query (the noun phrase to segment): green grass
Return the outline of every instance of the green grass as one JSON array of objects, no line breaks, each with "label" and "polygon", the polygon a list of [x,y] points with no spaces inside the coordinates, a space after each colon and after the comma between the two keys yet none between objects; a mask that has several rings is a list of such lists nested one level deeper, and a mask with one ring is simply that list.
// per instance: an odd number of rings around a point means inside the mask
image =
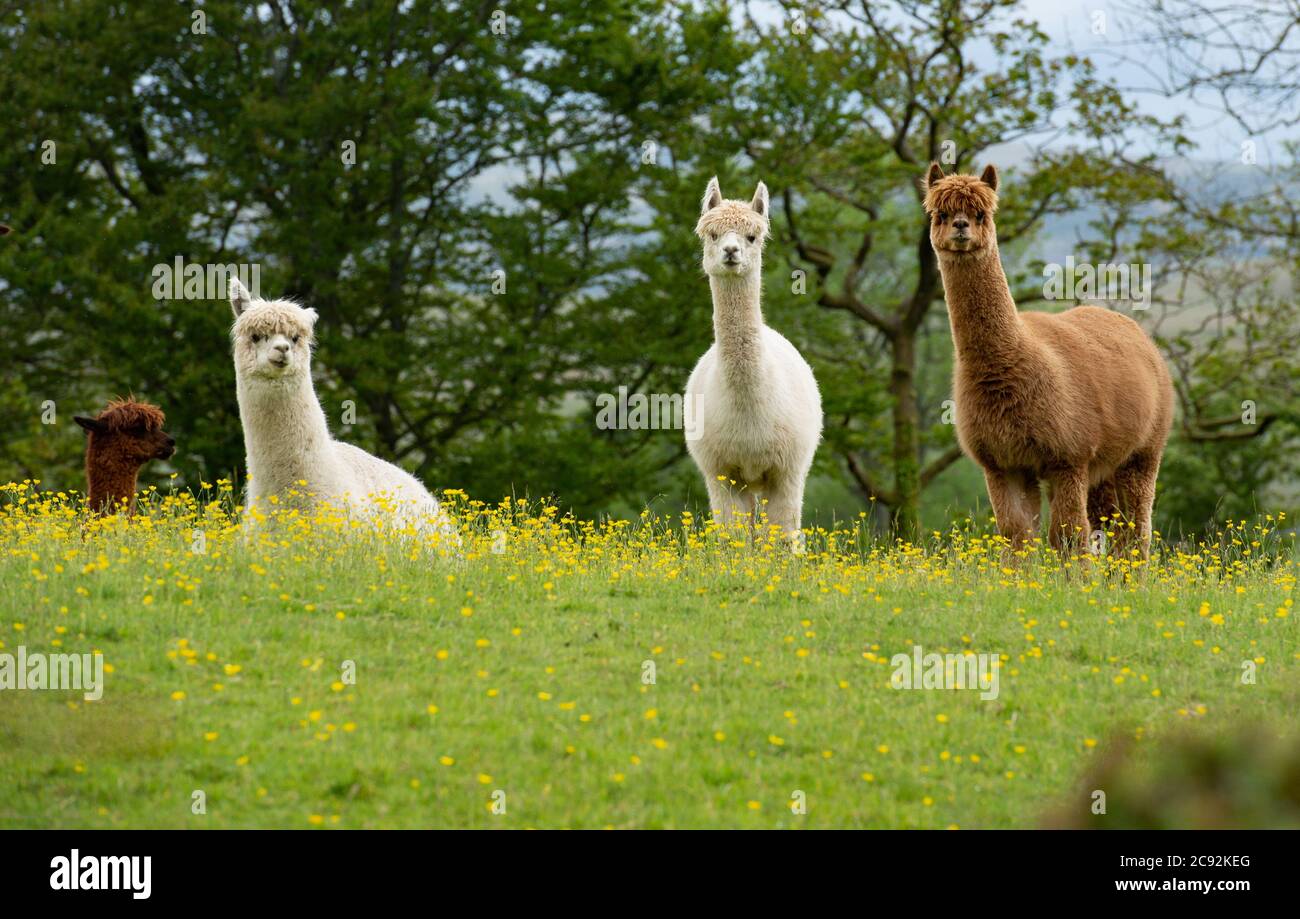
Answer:
[{"label": "green grass", "polygon": [[[1145,749],[1188,724],[1219,732],[1249,718],[1288,718],[1296,711],[1300,682],[1291,559],[1240,555],[1240,547],[1164,555],[1144,574],[1061,571],[1046,551],[1008,568],[979,536],[953,534],[925,550],[856,547],[859,537],[814,538],[807,555],[720,538],[633,524],[605,530],[511,512],[475,522],[460,554],[332,533],[319,521],[288,527],[255,547],[219,520],[208,520],[206,553],[193,553],[185,515],[85,536],[54,504],[0,517],[1,651],[102,651],[111,668],[101,702],[69,692],[0,691],[0,827],[1015,827],[1037,825],[1116,735],[1139,736]],[[918,644],[927,651],[1005,654],[998,699],[984,702],[975,691],[891,689],[889,657]],[[1258,660],[1257,682],[1242,684],[1243,660]],[[206,814],[192,814],[193,792],[206,795]],[[505,814],[489,812],[496,791],[504,792]],[[790,810],[794,792],[805,794],[806,814]],[[355,684],[341,681],[346,661],[355,663]]]}]

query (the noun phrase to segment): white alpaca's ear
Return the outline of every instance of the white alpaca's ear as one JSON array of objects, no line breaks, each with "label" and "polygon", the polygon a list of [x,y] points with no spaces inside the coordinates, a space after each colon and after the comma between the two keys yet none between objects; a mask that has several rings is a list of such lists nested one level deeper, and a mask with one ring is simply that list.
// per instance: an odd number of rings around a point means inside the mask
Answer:
[{"label": "white alpaca's ear", "polygon": [[234,315],[237,319],[248,307],[251,301],[251,297],[248,291],[238,278],[231,277],[229,287],[229,298]]},{"label": "white alpaca's ear", "polygon": [[944,177],[943,170],[937,162],[931,162],[927,176],[927,186],[932,186]]},{"label": "white alpaca's ear", "polygon": [[755,212],[765,218],[769,218],[769,210],[770,206],[768,189],[764,182],[759,181],[750,205]]},{"label": "white alpaca's ear", "polygon": [[996,191],[998,186],[999,177],[996,169],[993,164],[989,164],[985,168],[981,176],[981,181],[990,186],[992,190]]},{"label": "white alpaca's ear", "polygon": [[309,324],[313,329],[318,319],[318,313],[313,307],[307,307],[302,310],[309,322]]},{"label": "white alpaca's ear", "polygon": [[702,202],[701,213],[706,213],[721,204],[723,200],[718,180],[716,175],[709,180]]}]

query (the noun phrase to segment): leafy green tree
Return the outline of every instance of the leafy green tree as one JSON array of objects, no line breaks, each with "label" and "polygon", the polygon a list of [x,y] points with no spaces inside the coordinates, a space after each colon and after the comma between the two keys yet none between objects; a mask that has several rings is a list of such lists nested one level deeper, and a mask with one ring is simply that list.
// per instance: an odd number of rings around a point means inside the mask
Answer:
[{"label": "leafy green tree", "polygon": [[[41,467],[73,482],[80,451],[72,426],[37,427],[37,399],[54,399],[65,417],[127,390],[163,405],[181,446],[176,466],[207,479],[237,473],[243,457],[226,333],[230,315],[222,291],[207,290],[205,299],[154,299],[155,265],[256,264],[263,294],[295,296],[319,310],[318,389],[334,428],[434,482],[490,495],[533,487],[575,488],[580,502],[608,495],[579,488],[583,466],[608,467],[611,455],[593,462],[564,400],[610,375],[608,322],[591,319],[609,305],[601,294],[623,285],[643,140],[676,129],[719,81],[706,63],[708,32],[693,12],[676,16],[656,0],[538,3],[510,9],[503,18],[493,3],[209,3],[196,10],[173,4],[117,5],[107,1],[26,5],[1,30],[0,108],[9,133],[0,161],[12,192],[5,218],[19,230],[0,250],[0,276],[14,334],[5,343],[6,471]],[[615,377],[636,380],[647,359],[639,353]]]},{"label": "leafy green tree", "polygon": [[[982,484],[953,441],[949,412],[951,344],[916,183],[931,159],[965,172],[993,156],[1005,167],[999,233],[1019,303],[1044,309],[1040,268],[1025,257],[1050,217],[1074,219],[1080,258],[1156,262],[1161,290],[1148,321],[1175,369],[1182,419],[1162,486],[1163,524],[1194,526],[1285,492],[1297,383],[1285,343],[1294,339],[1293,168],[1256,193],[1199,199],[1156,152],[1177,156],[1189,149],[1177,125],[1143,117],[1089,58],[1047,54],[1047,37],[1008,0],[783,3],[756,19],[720,0],[684,5],[662,0],[551,0],[515,7],[468,1],[148,4],[58,0],[11,4],[0,24],[3,211],[15,232],[0,239],[0,479],[38,477],[61,487],[80,485],[81,435],[69,418],[129,392],[163,405],[181,448],[173,466],[151,465],[155,483],[176,469],[180,485],[240,474],[243,457],[222,289],[174,300],[154,296],[159,265],[257,265],[263,294],[295,296],[320,310],[317,388],[336,434],[407,466],[435,487],[462,487],[477,497],[553,494],[584,516],[704,504],[681,430],[604,430],[596,424],[596,399],[619,391],[676,394],[712,338],[710,300],[693,231],[704,182],[716,172],[729,195],[747,195],[762,177],[776,193],[764,309],[815,365],[828,419],[811,494],[837,511],[875,505],[881,522],[915,537],[922,515],[963,514],[983,500]],[[1234,94],[1233,117],[1264,110],[1231,72],[1187,77]],[[1261,46],[1264,64],[1289,74],[1289,57]],[[1244,400],[1258,404],[1257,425],[1240,422]]]},{"label": "leafy green tree", "polygon": [[1295,37],[1300,15],[1294,4],[1245,6],[1206,0],[1135,0],[1125,6],[1126,30],[1135,35],[1160,89],[1172,97],[1189,98],[1222,111],[1227,139],[1237,130],[1237,160],[1225,163],[1182,162],[1151,173],[1162,185],[1163,207],[1145,213],[1131,208],[1127,214],[1145,257],[1155,266],[1158,290],[1150,327],[1167,356],[1178,398],[1179,419],[1164,472],[1159,511],[1166,527],[1190,530],[1259,512],[1296,509],[1297,487],[1294,453],[1300,438],[1300,369],[1294,359],[1294,342],[1300,335],[1300,314],[1294,308],[1300,238],[1293,192],[1300,179],[1300,144],[1288,139],[1272,145],[1266,138],[1300,123],[1300,107],[1295,94],[1300,45]]},{"label": "leafy green tree", "polygon": [[[931,160],[950,170],[969,171],[996,148],[1017,142],[1032,151],[1025,163],[1006,170],[998,222],[1001,247],[1013,253],[1052,215],[1071,212],[1112,185],[1153,198],[1161,187],[1140,169],[1112,155],[1139,131],[1160,131],[1083,57],[1046,55],[1047,37],[1036,25],[1016,16],[1015,0],[906,0],[888,4],[846,1],[809,4],[783,3],[780,22],[755,26],[754,56],[745,84],[718,131],[740,137],[746,158],[779,192],[780,238],[790,257],[768,288],[774,314],[799,329],[827,393],[827,444],[862,495],[886,504],[900,535],[917,536],[921,493],[962,456],[944,416],[951,348],[941,313],[943,291],[920,202],[919,180]],[[1020,271],[1012,290],[1021,306],[1043,300],[1042,278]],[[1070,126],[1075,133],[1068,143],[1047,144]]]}]

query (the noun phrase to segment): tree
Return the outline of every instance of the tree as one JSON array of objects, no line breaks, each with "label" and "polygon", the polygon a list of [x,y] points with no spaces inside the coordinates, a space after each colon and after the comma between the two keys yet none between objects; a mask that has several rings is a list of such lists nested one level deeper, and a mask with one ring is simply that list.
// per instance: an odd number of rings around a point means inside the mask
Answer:
[{"label": "tree", "polygon": [[577,471],[589,445],[564,436],[573,419],[562,410],[571,393],[602,377],[606,327],[588,320],[624,275],[642,140],[675,125],[721,81],[700,60],[707,50],[697,16],[674,17],[660,0],[536,3],[499,12],[497,3],[207,3],[201,8],[104,2],[23,6],[0,30],[0,106],[9,139],[0,153],[15,233],[0,251],[0,283],[10,321],[5,358],[5,470],[50,472],[72,485],[81,452],[70,425],[43,428],[36,419],[41,399],[55,400],[65,417],[127,390],[161,403],[179,440],[182,483],[238,473],[243,456],[226,332],[230,317],[223,290],[205,289],[196,300],[155,301],[153,271],[174,263],[257,265],[263,294],[295,296],[319,310],[318,389],[334,429],[442,486],[454,484],[480,494],[572,485],[578,477],[542,478],[550,463]]},{"label": "tree", "polygon": [[[772,25],[751,24],[757,38],[747,84],[719,130],[740,135],[753,166],[782,191],[780,237],[793,255],[789,267],[812,273],[808,296],[834,321],[811,320],[796,285],[777,308],[805,325],[805,340],[815,341],[819,377],[836,380],[827,402],[827,441],[862,494],[888,505],[898,532],[913,539],[919,532],[919,495],[959,457],[931,372],[945,370],[951,349],[936,342],[948,333],[933,317],[944,294],[921,208],[919,180],[931,160],[965,172],[995,148],[1018,142],[1031,150],[1027,162],[1006,172],[999,222],[1002,249],[1013,252],[1049,215],[1067,213],[1112,183],[1156,193],[1159,184],[1107,154],[1136,130],[1161,128],[1136,110],[1085,58],[1044,56],[1045,35],[1033,24],[1014,16],[1014,0],[907,0],[890,4],[845,0],[808,6],[783,2],[784,20]],[[1021,272],[1016,298],[1023,305],[1043,299],[1042,285]]]},{"label": "tree", "polygon": [[1174,377],[1181,418],[1171,450],[1171,469],[1180,487],[1164,490],[1164,517],[1194,526],[1266,509],[1260,503],[1292,500],[1296,469],[1290,458],[1300,437],[1300,373],[1295,364],[1293,343],[1300,334],[1300,316],[1294,308],[1300,219],[1293,192],[1300,180],[1300,144],[1285,141],[1276,146],[1272,162],[1266,162],[1267,132],[1300,124],[1300,107],[1294,94],[1300,57],[1300,8],[1293,4],[1243,4],[1180,0],[1150,0],[1129,5],[1131,40],[1124,56],[1146,62],[1159,91],[1221,109],[1240,133],[1237,162],[1204,164],[1186,161],[1150,173],[1161,185],[1162,208],[1132,215],[1145,256],[1154,264],[1159,286],[1151,330],[1164,351]]},{"label": "tree", "polygon": [[1125,4],[1125,31],[1133,35],[1127,60],[1142,67],[1161,91],[1170,96],[1185,96],[1222,110],[1249,136],[1265,133],[1277,127],[1293,127],[1300,122],[1300,107],[1296,103],[1300,89],[1300,2],[1293,0],[1136,0]]}]

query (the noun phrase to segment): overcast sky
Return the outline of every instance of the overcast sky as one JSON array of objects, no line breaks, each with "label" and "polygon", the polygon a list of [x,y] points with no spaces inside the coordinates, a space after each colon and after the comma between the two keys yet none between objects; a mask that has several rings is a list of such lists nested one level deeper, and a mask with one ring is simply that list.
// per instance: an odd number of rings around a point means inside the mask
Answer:
[{"label": "overcast sky", "polygon": [[[1295,130],[1278,130],[1250,138],[1239,124],[1206,99],[1202,102],[1184,97],[1169,97],[1160,92],[1157,82],[1145,68],[1133,62],[1145,59],[1149,68],[1163,74],[1161,49],[1155,46],[1140,47],[1134,44],[1140,36],[1131,27],[1136,24],[1124,5],[1093,0],[1022,0],[1021,9],[1051,37],[1053,52],[1062,53],[1072,49],[1091,57],[1103,74],[1115,80],[1147,112],[1162,118],[1183,114],[1188,118],[1187,136],[1198,146],[1197,159],[1239,161],[1242,142],[1252,138],[1256,142],[1258,162],[1264,166],[1282,157],[1281,141],[1295,138]],[[1105,15],[1105,34],[1094,34],[1093,16],[1099,12]]]},{"label": "overcast sky", "polygon": [[[1240,163],[1243,140],[1255,141],[1257,164],[1265,167],[1284,160],[1282,141],[1298,137],[1296,129],[1280,129],[1252,137],[1208,97],[1200,101],[1183,96],[1170,97],[1161,91],[1158,77],[1165,74],[1162,49],[1155,45],[1143,45],[1131,11],[1132,0],[1111,3],[1104,0],[1025,0],[1009,15],[1034,20],[1049,37],[1048,56],[1058,56],[1072,51],[1090,57],[1103,77],[1113,79],[1144,112],[1166,120],[1182,113],[1188,121],[1184,133],[1196,146],[1194,160]],[[511,199],[507,187],[519,178],[518,168],[511,166],[490,170],[473,182],[471,197],[488,197],[505,205]],[[1003,165],[1014,165],[1030,153],[1021,143],[1004,148],[994,147],[986,153]],[[748,10],[764,25],[784,20],[780,7],[757,0]],[[971,56],[982,70],[999,65],[990,48]],[[1094,24],[1099,22],[1104,16],[1104,30],[1099,34]],[[739,5],[735,8],[739,25],[744,13]],[[1056,142],[1069,143],[1070,137],[1061,137]]]}]

